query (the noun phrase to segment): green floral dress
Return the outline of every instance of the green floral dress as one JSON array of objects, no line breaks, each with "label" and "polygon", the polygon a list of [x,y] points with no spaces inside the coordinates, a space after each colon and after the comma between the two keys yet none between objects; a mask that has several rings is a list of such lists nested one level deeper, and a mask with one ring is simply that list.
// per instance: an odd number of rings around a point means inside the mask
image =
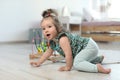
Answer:
[{"label": "green floral dress", "polygon": [[54,50],[55,50],[62,55],[65,56],[65,55],[59,44],[59,39],[63,36],[67,36],[69,38],[72,51],[73,58],[83,49],[87,46],[89,39],[90,38],[81,37],[77,35],[66,32],[62,32],[60,33],[59,33],[57,37],[53,40],[50,41],[50,47]]}]

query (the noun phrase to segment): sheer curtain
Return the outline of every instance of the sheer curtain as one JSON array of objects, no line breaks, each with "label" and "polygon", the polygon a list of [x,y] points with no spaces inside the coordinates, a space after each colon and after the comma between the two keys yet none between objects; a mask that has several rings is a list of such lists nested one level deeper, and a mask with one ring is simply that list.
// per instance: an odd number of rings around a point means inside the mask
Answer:
[{"label": "sheer curtain", "polygon": [[101,18],[104,19],[120,19],[120,9],[119,11],[120,5],[120,0],[91,0],[92,5],[91,3],[92,9],[93,9],[97,11],[101,14]]},{"label": "sheer curtain", "polygon": [[111,18],[115,19],[119,18],[120,20],[120,8],[119,10],[120,6],[120,1],[118,0],[111,0],[111,5],[109,9],[108,10],[108,18]]}]

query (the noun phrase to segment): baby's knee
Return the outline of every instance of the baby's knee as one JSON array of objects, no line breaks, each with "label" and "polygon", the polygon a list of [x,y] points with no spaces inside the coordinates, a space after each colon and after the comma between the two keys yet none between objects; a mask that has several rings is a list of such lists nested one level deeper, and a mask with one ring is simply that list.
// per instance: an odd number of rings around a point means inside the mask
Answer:
[{"label": "baby's knee", "polygon": [[73,66],[75,69],[79,69],[79,71],[82,66],[81,62],[79,61],[74,61]]},{"label": "baby's knee", "polygon": [[74,63],[73,66],[75,70],[85,71],[83,70],[85,70],[82,64],[80,63]]}]

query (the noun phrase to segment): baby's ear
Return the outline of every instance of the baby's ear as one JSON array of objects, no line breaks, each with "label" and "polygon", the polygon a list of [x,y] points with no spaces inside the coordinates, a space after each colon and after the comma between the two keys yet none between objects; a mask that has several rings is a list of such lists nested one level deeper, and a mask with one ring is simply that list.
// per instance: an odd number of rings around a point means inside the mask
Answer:
[{"label": "baby's ear", "polygon": [[60,29],[59,28],[58,33],[61,32],[62,29]]},{"label": "baby's ear", "polygon": [[62,31],[63,30],[61,26],[60,28],[59,26],[58,33]]}]

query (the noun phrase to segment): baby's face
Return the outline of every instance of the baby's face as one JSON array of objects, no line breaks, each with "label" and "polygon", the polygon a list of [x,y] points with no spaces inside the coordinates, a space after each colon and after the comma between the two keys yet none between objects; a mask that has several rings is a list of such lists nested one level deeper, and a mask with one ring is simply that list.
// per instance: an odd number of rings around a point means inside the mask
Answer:
[{"label": "baby's face", "polygon": [[43,21],[42,20],[41,27],[43,31],[44,36],[47,40],[51,40],[57,36],[57,31],[55,25],[53,24],[53,20],[49,17],[47,19],[46,17]]}]

